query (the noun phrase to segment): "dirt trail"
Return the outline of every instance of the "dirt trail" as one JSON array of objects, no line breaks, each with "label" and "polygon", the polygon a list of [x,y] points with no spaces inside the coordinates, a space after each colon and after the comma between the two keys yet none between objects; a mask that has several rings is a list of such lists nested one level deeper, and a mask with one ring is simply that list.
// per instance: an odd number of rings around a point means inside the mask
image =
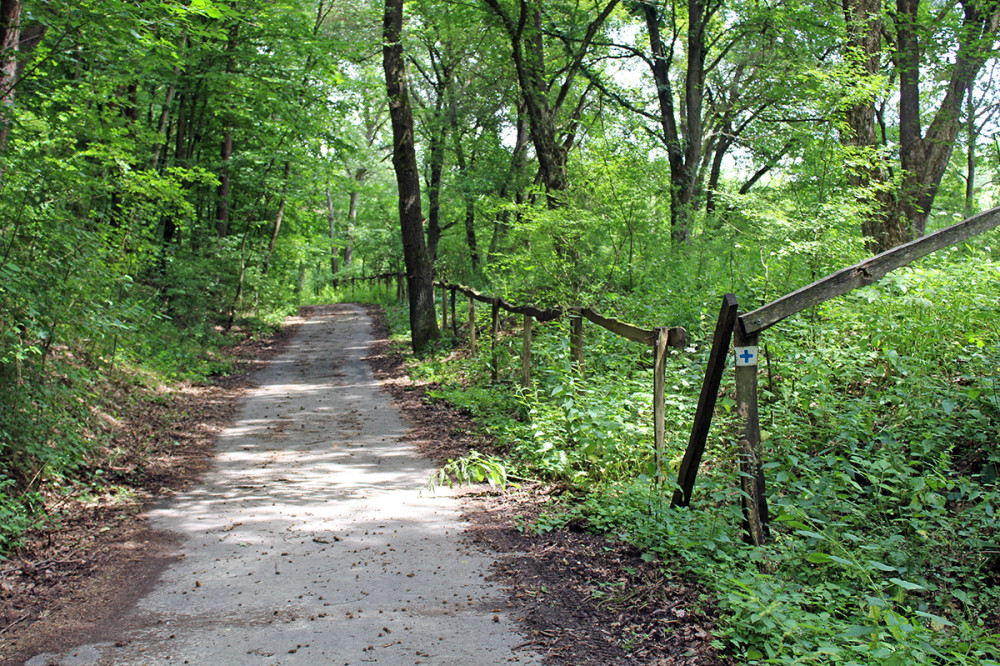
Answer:
[{"label": "dirt trail", "polygon": [[362,360],[370,343],[370,321],[360,307],[341,305],[317,309],[284,351],[258,377],[261,386],[244,399],[235,422],[219,438],[214,466],[202,484],[151,511],[153,525],[181,535],[180,553],[152,590],[124,617],[119,633],[105,642],[37,656],[27,663],[33,666],[84,664],[463,664],[541,663],[539,657],[516,647],[523,642],[508,615],[503,594],[483,580],[491,560],[462,543],[457,501],[424,489],[433,467],[401,440],[407,427]]}]

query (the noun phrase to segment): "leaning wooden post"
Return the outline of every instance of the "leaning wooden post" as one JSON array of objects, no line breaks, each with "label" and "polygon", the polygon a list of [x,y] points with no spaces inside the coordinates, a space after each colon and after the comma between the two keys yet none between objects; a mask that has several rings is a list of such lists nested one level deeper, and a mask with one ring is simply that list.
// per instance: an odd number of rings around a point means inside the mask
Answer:
[{"label": "leaning wooden post", "polygon": [[533,319],[530,314],[523,314],[523,329],[522,362],[521,383],[522,387],[526,388],[530,387],[531,377],[531,344]]},{"label": "leaning wooden post", "polygon": [[654,350],[654,378],[653,397],[655,469],[655,484],[660,487],[664,481],[665,420],[665,365],[666,351],[669,339],[669,330],[665,328],[657,328]]},{"label": "leaning wooden post", "polygon": [[469,340],[470,352],[474,355],[476,352],[476,328],[475,305],[475,299],[470,295],[468,295],[469,331]]},{"label": "leaning wooden post", "polygon": [[492,355],[491,362],[491,381],[495,384],[498,380],[498,352],[497,345],[499,330],[499,321],[500,299],[495,297],[492,301],[492,313],[491,336],[492,341],[491,348]]},{"label": "leaning wooden post", "polygon": [[738,311],[738,303],[734,294],[725,294],[714,335],[712,347],[688,445],[678,471],[677,486],[671,502],[671,506],[689,506],[701,458],[704,451],[723,373],[728,363],[728,352]]},{"label": "leaning wooden post", "polygon": [[757,546],[763,545],[768,535],[768,516],[761,456],[761,448],[757,385],[759,348],[757,333],[746,334],[741,325],[736,325],[734,333],[737,413],[743,421],[743,429],[738,442],[740,478],[744,523],[748,541]]},{"label": "leaning wooden post", "polygon": [[572,366],[581,377],[584,375],[583,322],[582,314],[579,308],[574,308],[570,316],[571,324],[570,347],[571,345],[571,362]]}]

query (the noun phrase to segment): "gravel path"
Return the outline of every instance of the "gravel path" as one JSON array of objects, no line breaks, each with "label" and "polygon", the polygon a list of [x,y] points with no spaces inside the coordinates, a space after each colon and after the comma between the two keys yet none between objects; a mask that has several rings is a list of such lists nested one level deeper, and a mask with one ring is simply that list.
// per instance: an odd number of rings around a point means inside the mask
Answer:
[{"label": "gravel path", "polygon": [[234,424],[219,437],[214,467],[202,484],[151,511],[155,526],[181,535],[181,551],[155,587],[123,620],[120,635],[109,641],[33,658],[29,666],[84,664],[430,664],[437,665],[538,664],[541,658],[518,645],[525,641],[515,633],[503,594],[483,580],[491,561],[462,542],[456,499],[425,490],[432,467],[401,439],[407,427],[362,360],[370,343],[370,321],[360,307],[340,305],[317,310],[286,348],[258,377],[260,387],[245,397]]}]

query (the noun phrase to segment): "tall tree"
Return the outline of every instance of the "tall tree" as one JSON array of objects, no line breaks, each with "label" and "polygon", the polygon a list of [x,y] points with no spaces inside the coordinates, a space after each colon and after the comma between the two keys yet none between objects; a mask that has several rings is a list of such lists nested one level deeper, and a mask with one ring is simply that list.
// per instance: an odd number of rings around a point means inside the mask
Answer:
[{"label": "tall tree", "polygon": [[[787,125],[800,115],[805,94],[788,82],[801,78],[801,71],[816,61],[815,47],[803,43],[802,32],[784,29],[793,20],[803,26],[799,2],[779,2],[737,6],[722,0],[687,0],[683,4],[662,0],[625,0],[623,7],[638,23],[633,30],[620,30],[620,36],[641,35],[634,43],[619,39],[609,45],[610,70],[588,67],[585,73],[604,95],[644,122],[644,129],[664,147],[669,167],[671,237],[675,244],[688,240],[694,214],[703,197],[707,213],[714,213],[724,160],[738,145],[763,164],[739,189],[748,191],[793,145],[787,141],[774,146],[772,141],[752,141],[747,137],[789,133]],[[642,85],[632,86],[616,83],[614,73],[622,60],[639,59],[648,75]],[[772,126],[765,133],[759,130],[762,125]]]},{"label": "tall tree", "polygon": [[386,0],[383,24],[383,60],[393,136],[393,163],[397,179],[400,226],[406,267],[410,310],[409,315],[414,353],[422,353],[432,341],[440,336],[435,314],[432,267],[426,249],[421,208],[419,171],[417,165],[413,117],[408,94],[407,76],[402,46],[403,0]]},{"label": "tall tree", "polygon": [[898,74],[900,102],[900,161],[903,177],[898,198],[898,211],[892,211],[903,240],[924,234],[930,211],[962,126],[962,106],[969,90],[988,59],[996,54],[998,30],[1000,26],[1000,3],[995,0],[960,0],[962,12],[954,42],[955,56],[946,80],[945,93],[925,133],[921,126],[921,54],[931,50],[928,43],[934,26],[925,23],[928,19],[921,15],[920,0],[897,0],[894,17],[895,33],[894,61]]},{"label": "tall tree", "polygon": [[883,147],[884,139],[879,135],[876,104],[880,94],[879,80],[882,75],[881,61],[883,21],[881,13],[881,0],[842,0],[846,30],[844,57],[852,80],[856,81],[845,101],[843,111],[846,128],[841,134],[841,140],[847,148],[847,176],[849,184],[864,196],[868,196],[872,201],[869,213],[862,222],[862,234],[871,240],[869,249],[875,251],[902,243],[900,234],[894,232],[887,219],[893,201],[888,186],[890,170]]},{"label": "tall tree", "polygon": [[4,152],[9,139],[11,116],[11,108],[14,102],[14,87],[17,75],[17,59],[21,28],[21,17],[22,5],[21,0],[1,0],[0,5],[0,153]]},{"label": "tall tree", "polygon": [[964,168],[961,177],[964,181],[964,215],[969,218],[979,210],[976,202],[978,167],[978,156],[982,143],[987,142],[991,139],[989,128],[993,128],[994,140],[997,126],[996,120],[1000,117],[1000,100],[993,94],[1000,82],[1000,62],[994,60],[991,64],[987,75],[978,87],[969,89],[965,109],[964,135],[963,140],[965,144]]},{"label": "tall tree", "polygon": [[[891,39],[890,57],[899,92],[898,127],[900,183],[897,189],[890,181],[891,171],[882,154],[872,154],[856,166],[854,180],[874,194],[873,211],[865,222],[865,234],[872,239],[872,250],[885,250],[923,234],[936,195],[961,129],[963,102],[987,60],[997,53],[997,38],[1000,25],[1000,4],[994,0],[964,0],[944,6],[936,16],[918,0],[898,0],[886,19],[882,0],[844,0],[843,6],[847,30],[844,54],[859,67],[857,89],[864,91],[863,99],[854,94],[846,112],[845,144],[865,148],[887,142],[885,130],[878,136],[876,124],[885,125],[886,119],[876,107],[883,49],[883,35]],[[931,115],[925,111],[928,98],[920,83],[927,73],[945,83],[936,108]],[[925,132],[921,126],[927,117],[931,118]],[[953,53],[939,60],[938,54]]]},{"label": "tall tree", "polygon": [[[580,96],[574,97],[576,79],[582,69],[586,57],[599,32],[620,0],[597,1],[590,9],[577,7],[572,19],[581,22],[567,21],[560,26],[567,32],[558,36],[567,52],[557,68],[547,61],[547,54],[554,50],[546,48],[545,5],[537,0],[517,0],[515,9],[500,0],[483,0],[499,19],[511,45],[511,53],[522,97],[531,128],[531,136],[539,166],[539,179],[548,192],[550,206],[561,205],[559,194],[568,187],[567,164],[568,153],[575,138],[576,123],[583,108]],[[572,111],[565,113],[569,101]],[[582,33],[576,28],[583,25]],[[589,22],[582,22],[592,16]]]}]

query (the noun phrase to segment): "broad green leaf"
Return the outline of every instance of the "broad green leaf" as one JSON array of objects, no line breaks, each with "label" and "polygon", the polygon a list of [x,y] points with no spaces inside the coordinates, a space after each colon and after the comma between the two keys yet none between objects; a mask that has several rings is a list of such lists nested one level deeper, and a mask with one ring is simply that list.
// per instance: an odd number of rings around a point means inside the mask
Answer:
[{"label": "broad green leaf", "polygon": [[875,568],[885,572],[892,572],[897,571],[897,569],[879,562],[871,560],[867,560],[868,564]]},{"label": "broad green leaf", "polygon": [[803,536],[820,540],[824,540],[826,538],[821,534],[817,533],[813,531],[805,530],[796,530],[796,533]]},{"label": "broad green leaf", "polygon": [[922,611],[914,611],[915,614],[921,617],[931,620],[933,624],[939,625],[936,629],[941,629],[946,626],[955,626],[952,622],[947,619],[940,616]]},{"label": "broad green leaf", "polygon": [[893,577],[888,580],[893,583],[903,588],[904,589],[913,591],[920,590],[927,590],[924,586],[898,578]]},{"label": "broad green leaf", "polygon": [[841,635],[848,637],[871,636],[877,631],[877,628],[858,625],[852,625]]}]

